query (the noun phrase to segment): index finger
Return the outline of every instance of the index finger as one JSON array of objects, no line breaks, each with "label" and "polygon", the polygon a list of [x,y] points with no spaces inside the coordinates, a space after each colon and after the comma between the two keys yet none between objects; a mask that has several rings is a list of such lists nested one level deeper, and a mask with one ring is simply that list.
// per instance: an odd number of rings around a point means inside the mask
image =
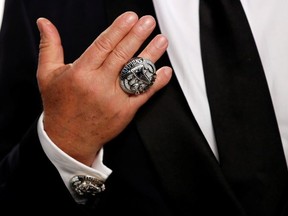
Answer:
[{"label": "index finger", "polygon": [[136,13],[128,11],[124,13],[115,19],[115,21],[103,32],[97,37],[94,41],[78,59],[75,63],[75,66],[84,67],[92,69],[96,69],[100,67],[104,61],[116,46],[131,29],[137,21],[138,17]]}]

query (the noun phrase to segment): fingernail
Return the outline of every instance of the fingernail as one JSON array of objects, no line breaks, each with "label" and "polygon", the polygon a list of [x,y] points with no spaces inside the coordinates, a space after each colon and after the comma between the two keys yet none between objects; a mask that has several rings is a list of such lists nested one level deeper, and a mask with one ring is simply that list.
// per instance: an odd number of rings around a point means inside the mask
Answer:
[{"label": "fingernail", "polygon": [[141,18],[140,23],[141,28],[144,30],[145,30],[149,29],[155,25],[155,21],[153,17],[149,16],[144,16],[146,17]]},{"label": "fingernail", "polygon": [[158,35],[155,42],[155,46],[159,49],[160,49],[164,48],[168,46],[168,42],[167,38],[161,35]]},{"label": "fingernail", "polygon": [[[36,23],[41,33],[44,29],[43,30],[44,26],[42,25],[45,25],[45,28],[46,32],[52,32],[51,22],[48,20],[44,18],[38,18]],[[38,24],[41,22],[43,24]]]},{"label": "fingernail", "polygon": [[170,67],[166,66],[164,68],[164,72],[166,76],[171,77],[172,75],[172,69]]},{"label": "fingernail", "polygon": [[135,22],[135,19],[136,21],[138,17],[137,16],[134,12],[127,12],[125,15],[125,19],[128,24],[131,23]]}]

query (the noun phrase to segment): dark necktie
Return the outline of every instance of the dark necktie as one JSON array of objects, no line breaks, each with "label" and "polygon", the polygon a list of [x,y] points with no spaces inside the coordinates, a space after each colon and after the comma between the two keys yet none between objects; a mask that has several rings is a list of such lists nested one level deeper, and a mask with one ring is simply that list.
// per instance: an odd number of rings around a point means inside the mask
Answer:
[{"label": "dark necktie", "polygon": [[286,163],[275,115],[269,91],[259,55],[245,13],[239,0],[200,0],[200,28],[201,48],[206,86],[216,140],[219,152],[220,165],[227,180],[236,196],[248,215],[279,215],[287,197],[287,190],[288,180]]}]

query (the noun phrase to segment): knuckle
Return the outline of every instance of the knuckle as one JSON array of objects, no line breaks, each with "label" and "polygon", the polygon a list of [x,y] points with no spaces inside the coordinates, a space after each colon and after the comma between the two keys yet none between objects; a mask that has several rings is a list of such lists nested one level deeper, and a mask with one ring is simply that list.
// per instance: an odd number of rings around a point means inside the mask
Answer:
[{"label": "knuckle", "polygon": [[125,48],[121,47],[117,47],[113,50],[113,54],[115,57],[116,58],[121,62],[124,62],[122,61],[126,62],[130,57],[130,55],[129,55],[127,50]]},{"label": "knuckle", "polygon": [[133,29],[132,33],[133,35],[134,40],[137,41],[142,42],[146,39],[148,35],[142,32],[144,31],[141,29]]},{"label": "knuckle", "polygon": [[96,39],[93,44],[95,47],[101,51],[107,52],[111,52],[112,49],[113,51],[113,44],[111,40],[107,37],[103,35],[103,36]]}]

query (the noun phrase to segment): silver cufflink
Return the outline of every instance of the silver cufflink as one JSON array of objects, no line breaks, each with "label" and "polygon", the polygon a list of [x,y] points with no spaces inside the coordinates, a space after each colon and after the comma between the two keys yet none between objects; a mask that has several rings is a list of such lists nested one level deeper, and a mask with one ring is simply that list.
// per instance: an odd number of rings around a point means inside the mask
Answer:
[{"label": "silver cufflink", "polygon": [[82,196],[94,196],[104,191],[105,190],[105,186],[104,182],[92,176],[84,175],[75,175],[77,176],[73,176],[70,181],[70,185],[73,190],[77,195]]}]

